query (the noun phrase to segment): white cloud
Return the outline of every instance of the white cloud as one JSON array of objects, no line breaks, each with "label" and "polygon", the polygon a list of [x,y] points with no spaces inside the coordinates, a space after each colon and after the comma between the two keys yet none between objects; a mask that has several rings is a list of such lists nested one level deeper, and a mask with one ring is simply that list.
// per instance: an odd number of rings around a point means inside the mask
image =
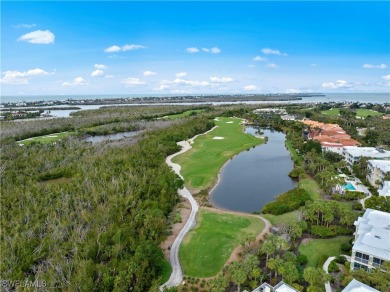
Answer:
[{"label": "white cloud", "polygon": [[162,85],[169,85],[173,83],[172,81],[168,80],[161,80],[159,83]]},{"label": "white cloud", "polygon": [[36,27],[36,24],[34,23],[30,24],[26,24],[22,23],[21,24],[13,25],[14,28],[31,28]]},{"label": "white cloud", "polygon": [[113,45],[113,46],[106,48],[104,51],[109,53],[121,51],[121,47],[117,46],[118,45]]},{"label": "white cloud", "polygon": [[70,86],[68,87],[75,86],[81,86],[86,85],[88,84],[86,80],[84,78],[80,77],[76,77],[72,82],[64,82],[63,81],[62,86]]},{"label": "white cloud", "polygon": [[221,51],[221,49],[217,47],[214,47],[210,49],[210,53],[217,54],[219,54]]},{"label": "white cloud", "polygon": [[386,69],[387,67],[387,65],[385,64],[373,65],[375,64],[364,64],[362,67],[366,69]]},{"label": "white cloud", "polygon": [[104,76],[104,72],[102,70],[96,69],[98,70],[95,70],[91,73],[91,77],[102,77]]},{"label": "white cloud", "polygon": [[207,53],[218,54],[221,52],[221,49],[217,47],[214,47],[210,48],[202,48],[202,51]]},{"label": "white cloud", "polygon": [[155,90],[159,90],[160,91],[165,90],[170,88],[172,86],[162,84],[157,87],[152,89]]},{"label": "white cloud", "polygon": [[40,76],[49,75],[49,73],[39,68],[35,68],[37,69],[33,69],[26,71],[23,72],[19,71],[7,71],[3,73],[4,75],[2,79],[1,77],[1,83],[6,84],[27,84],[29,83],[29,79],[34,76]]},{"label": "white cloud", "polygon": [[104,78],[114,78],[114,75],[105,75]]},{"label": "white cloud", "polygon": [[267,61],[267,58],[261,57],[262,56],[257,56],[255,57],[251,60],[259,62],[263,61]]},{"label": "white cloud", "polygon": [[262,53],[263,53],[267,55],[274,55],[287,56],[287,54],[285,53],[280,52],[280,50],[277,50],[269,48],[264,48],[262,49]]},{"label": "white cloud", "polygon": [[122,47],[122,51],[126,51],[133,50],[143,49],[146,48],[146,47],[142,45],[132,44],[128,45],[130,44],[127,44]]},{"label": "white cloud", "polygon": [[124,79],[120,82],[123,84],[127,86],[128,87],[132,87],[145,86],[146,84],[146,83],[138,78],[133,78],[129,77],[129,78]]},{"label": "white cloud", "polygon": [[198,53],[199,51],[200,50],[196,47],[190,47],[185,50],[189,53]]},{"label": "white cloud", "polygon": [[268,68],[279,68],[279,66],[273,63],[269,63],[265,66]]},{"label": "white cloud", "polygon": [[255,68],[256,66],[252,64],[248,65],[248,68]]},{"label": "white cloud", "polygon": [[100,70],[108,68],[106,67],[108,66],[101,64],[95,64],[94,67],[96,69],[100,69]]},{"label": "white cloud", "polygon": [[174,75],[178,78],[180,78],[185,76],[188,74],[185,72],[180,72]]},{"label": "white cloud", "polygon": [[105,49],[104,51],[110,53],[122,51],[128,51],[141,49],[146,48],[146,47],[142,45],[132,44],[127,44],[121,47],[116,45],[114,45]]},{"label": "white cloud", "polygon": [[157,73],[152,71],[146,71],[142,74],[145,76],[153,76],[157,75]]},{"label": "white cloud", "polygon": [[346,81],[344,80],[338,80],[335,82],[331,82],[323,83],[321,86],[324,88],[331,89],[350,88],[353,86]]},{"label": "white cloud", "polygon": [[317,67],[318,65],[314,63],[310,64],[311,67]]},{"label": "white cloud", "polygon": [[205,81],[201,81],[185,80],[180,78],[176,78],[178,79],[173,80],[174,85],[175,84],[187,86],[200,87],[205,87],[210,85],[209,82]]},{"label": "white cloud", "polygon": [[383,79],[387,81],[390,81],[390,75],[384,75],[386,76],[382,76],[382,80]]},{"label": "white cloud", "polygon": [[220,77],[222,78],[216,77],[210,77],[210,81],[213,83],[229,83],[234,81],[234,79],[230,77]]},{"label": "white cloud", "polygon": [[51,32],[49,30],[41,31],[43,30],[38,30],[25,34],[18,38],[18,41],[25,41],[34,44],[49,44],[54,43],[55,37],[55,35]]},{"label": "white cloud", "polygon": [[248,86],[244,86],[243,89],[243,90],[248,91],[256,91],[257,90],[257,86],[253,85],[246,85]]}]

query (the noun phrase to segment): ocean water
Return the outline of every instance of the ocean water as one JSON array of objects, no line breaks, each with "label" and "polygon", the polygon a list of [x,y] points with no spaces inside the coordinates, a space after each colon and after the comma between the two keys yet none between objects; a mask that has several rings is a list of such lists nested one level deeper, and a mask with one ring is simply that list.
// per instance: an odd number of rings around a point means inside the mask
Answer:
[{"label": "ocean water", "polygon": [[[177,94],[110,94],[108,95],[44,95],[40,96],[36,95],[32,96],[1,96],[0,98],[2,103],[11,102],[36,101],[62,100],[73,99],[77,100],[84,99],[102,99],[125,98],[145,97],[152,96],[160,97],[181,96]],[[351,102],[374,103],[390,103],[390,91],[386,93],[326,93],[326,96],[316,97],[303,97],[301,101],[291,101],[294,102]],[[184,95],[189,97],[189,94]],[[258,103],[265,103],[263,102],[255,102]]]}]

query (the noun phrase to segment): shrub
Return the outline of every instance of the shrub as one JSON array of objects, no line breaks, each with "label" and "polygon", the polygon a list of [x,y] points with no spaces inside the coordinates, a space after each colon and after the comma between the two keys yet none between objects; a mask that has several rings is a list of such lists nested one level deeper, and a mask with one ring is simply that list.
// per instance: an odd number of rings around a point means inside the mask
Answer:
[{"label": "shrub", "polygon": [[340,248],[343,253],[350,253],[352,249],[352,245],[348,243],[343,243]]},{"label": "shrub", "polygon": [[262,210],[263,213],[267,213],[275,215],[279,215],[295,210],[304,205],[307,201],[311,200],[309,195],[306,190],[299,188],[295,188],[277,197],[276,200],[265,205]]},{"label": "shrub", "polygon": [[294,166],[293,170],[289,173],[289,176],[292,178],[299,178],[301,174],[304,174],[305,173],[303,167],[299,166]]},{"label": "shrub", "polygon": [[365,195],[363,192],[350,191],[346,191],[345,194],[341,195],[342,194],[336,194],[331,197],[336,200],[345,200],[350,201],[362,199],[366,196]]},{"label": "shrub", "polygon": [[352,207],[353,210],[361,211],[363,208],[361,203],[357,203],[357,202],[353,204]]},{"label": "shrub", "polygon": [[322,269],[325,262],[328,258],[329,257],[325,255],[321,255],[318,259],[317,264],[317,268],[318,268]]},{"label": "shrub", "polygon": [[353,233],[352,229],[342,226],[336,225],[332,225],[328,227],[324,226],[320,226],[314,225],[312,226],[311,227],[311,234],[322,238],[331,237],[339,235],[349,235]]},{"label": "shrub", "polygon": [[336,257],[334,261],[337,263],[342,264],[344,265],[347,260],[344,256],[340,255]]},{"label": "shrub", "polygon": [[297,255],[297,262],[300,263],[298,264],[303,266],[307,264],[308,260],[306,255],[302,254],[301,253],[298,257]]},{"label": "shrub", "polygon": [[340,270],[336,262],[334,260],[329,264],[328,268],[328,272],[330,273],[335,272],[339,272]]}]

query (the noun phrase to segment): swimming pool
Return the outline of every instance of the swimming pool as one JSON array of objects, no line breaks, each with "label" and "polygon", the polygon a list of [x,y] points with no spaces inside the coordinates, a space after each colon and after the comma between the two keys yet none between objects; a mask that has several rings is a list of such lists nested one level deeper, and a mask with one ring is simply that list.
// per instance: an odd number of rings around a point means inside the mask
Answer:
[{"label": "swimming pool", "polygon": [[347,190],[355,191],[356,190],[354,186],[349,182],[345,184],[342,186],[342,187]]}]

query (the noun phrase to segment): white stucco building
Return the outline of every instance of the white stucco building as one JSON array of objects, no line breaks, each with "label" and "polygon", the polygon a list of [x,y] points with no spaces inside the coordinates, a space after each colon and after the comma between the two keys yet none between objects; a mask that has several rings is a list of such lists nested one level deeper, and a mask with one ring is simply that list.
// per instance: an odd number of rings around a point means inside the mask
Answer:
[{"label": "white stucco building", "polygon": [[390,160],[390,151],[388,151],[375,147],[366,147],[348,146],[344,146],[343,149],[343,154],[345,161],[346,161],[349,168],[352,168],[353,164],[357,163],[360,159],[362,157],[371,158],[377,160]]},{"label": "white stucco building", "polygon": [[361,282],[354,279],[341,291],[344,292],[381,292]]},{"label": "white stucco building", "polygon": [[384,179],[387,173],[390,172],[390,160],[368,160],[367,167],[368,172],[367,174],[367,178],[369,182],[372,186],[377,187],[384,182]]},{"label": "white stucco building", "polygon": [[380,211],[371,209],[367,209],[362,217],[359,217],[354,224],[356,227],[354,244],[352,248],[351,265],[351,269],[357,269],[362,268],[368,271],[375,268],[380,268],[384,261],[390,261],[390,213]]}]

